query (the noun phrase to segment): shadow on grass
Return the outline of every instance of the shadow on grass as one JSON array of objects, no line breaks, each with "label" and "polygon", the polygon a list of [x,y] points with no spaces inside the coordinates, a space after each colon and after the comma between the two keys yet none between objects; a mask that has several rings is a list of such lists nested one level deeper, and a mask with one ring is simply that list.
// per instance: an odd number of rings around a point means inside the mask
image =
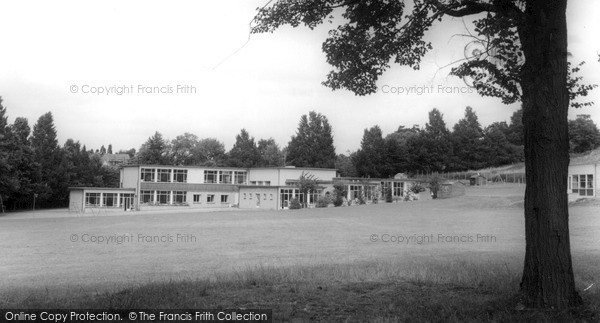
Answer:
[{"label": "shadow on grass", "polygon": [[[242,269],[228,275],[216,274],[208,280],[193,280],[154,282],[143,285],[125,287],[113,292],[95,293],[75,293],[59,296],[42,292],[19,299],[4,300],[1,307],[40,308],[145,308],[149,309],[186,308],[206,309],[225,308],[273,308],[274,322],[288,321],[301,322],[315,321],[332,322],[424,322],[561,322],[565,321],[598,322],[600,306],[600,294],[597,287],[581,293],[587,305],[564,311],[521,310],[516,295],[520,277],[519,269],[506,263],[490,262],[477,263],[461,261],[441,262],[433,260],[407,263],[391,262],[368,262],[350,265],[340,264],[284,267],[262,266]],[[584,277],[593,278],[594,274],[585,274]],[[587,279],[577,285],[584,285],[588,283]]]}]

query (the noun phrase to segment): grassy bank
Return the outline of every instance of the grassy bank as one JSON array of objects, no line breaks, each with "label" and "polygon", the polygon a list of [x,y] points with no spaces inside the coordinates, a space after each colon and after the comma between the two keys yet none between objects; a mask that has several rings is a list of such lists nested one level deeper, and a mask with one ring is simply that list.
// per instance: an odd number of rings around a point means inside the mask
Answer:
[{"label": "grassy bank", "polygon": [[[275,322],[285,321],[304,322],[312,321],[335,322],[426,322],[527,322],[536,321],[545,322],[568,321],[597,322],[600,318],[600,293],[597,287],[581,293],[585,301],[585,306],[564,311],[540,311],[523,309],[516,295],[520,276],[519,269],[502,262],[468,262],[457,259],[449,262],[437,262],[433,260],[407,262],[388,262],[329,265],[321,265],[306,267],[296,266],[284,268],[265,266],[244,269],[224,275],[215,275],[208,279],[155,282],[95,293],[90,293],[73,290],[60,295],[41,291],[37,293],[6,298],[2,301],[1,307],[24,308],[189,308],[273,308]],[[595,274],[583,272],[577,278],[579,287],[588,285]]]}]

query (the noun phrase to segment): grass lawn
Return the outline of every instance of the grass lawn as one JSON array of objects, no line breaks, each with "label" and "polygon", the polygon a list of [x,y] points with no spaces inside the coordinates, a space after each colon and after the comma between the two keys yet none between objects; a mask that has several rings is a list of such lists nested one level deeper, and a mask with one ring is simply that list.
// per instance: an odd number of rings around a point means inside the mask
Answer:
[{"label": "grass lawn", "polygon": [[0,217],[0,273],[1,307],[67,307],[172,308],[261,307],[274,309],[275,321],[439,321],[599,320],[600,294],[600,208],[593,204],[570,207],[571,243],[577,284],[588,308],[557,313],[517,310],[518,301],[512,297],[518,289],[524,254],[523,186],[491,185],[486,187],[468,187],[466,196],[444,200],[423,199],[419,201],[351,207],[284,211],[168,212],[88,217]]}]

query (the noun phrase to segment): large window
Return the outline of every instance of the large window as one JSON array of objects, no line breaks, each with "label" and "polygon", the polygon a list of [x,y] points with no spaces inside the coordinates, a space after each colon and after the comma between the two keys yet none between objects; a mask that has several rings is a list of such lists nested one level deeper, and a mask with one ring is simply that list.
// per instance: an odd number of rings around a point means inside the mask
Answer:
[{"label": "large window", "polygon": [[213,194],[208,194],[207,197],[207,203],[214,203],[214,199],[215,195]]},{"label": "large window", "polygon": [[573,193],[577,193],[582,196],[594,196],[594,179],[592,174],[584,174],[580,175],[572,175],[572,180],[571,185]]},{"label": "large window", "polygon": [[218,171],[214,170],[205,170],[204,173],[204,183],[216,183],[217,181]]},{"label": "large window", "polygon": [[232,182],[232,171],[220,171],[219,176],[219,182],[225,184],[231,184]]},{"label": "large window", "polygon": [[228,201],[229,195],[221,195],[221,203],[227,203]]},{"label": "large window", "polygon": [[236,171],[234,174],[235,178],[234,179],[234,183],[237,184],[246,184],[247,178],[247,172],[245,171]]},{"label": "large window", "polygon": [[171,169],[158,169],[158,182],[170,182],[171,180]]},{"label": "large window", "polygon": [[186,202],[186,198],[187,192],[185,191],[174,191],[173,194],[173,203],[178,204],[185,204]]},{"label": "large window", "polygon": [[394,182],[393,185],[393,196],[397,196],[398,197],[403,195],[403,182]]},{"label": "large window", "polygon": [[154,191],[148,190],[142,190],[141,193],[141,203],[148,204],[148,203],[152,204],[154,201]]},{"label": "large window", "polygon": [[154,182],[155,180],[155,169],[151,168],[142,168],[141,171],[141,181],[146,182]]},{"label": "large window", "polygon": [[363,186],[357,185],[350,185],[349,188],[350,198],[351,200],[355,199],[359,199],[361,195],[362,187]]},{"label": "large window", "polygon": [[291,200],[296,196],[297,198],[297,190],[295,189],[281,189],[281,207],[284,208],[288,208]]},{"label": "large window", "polygon": [[100,206],[101,198],[101,193],[86,193],[85,196],[85,205],[88,206]]},{"label": "large window", "polygon": [[117,193],[104,193],[103,196],[103,206],[110,207],[116,207],[117,205],[118,197]]},{"label": "large window", "polygon": [[157,191],[157,202],[160,204],[169,204],[170,191]]},{"label": "large window", "polygon": [[184,183],[187,182],[187,170],[181,169],[174,169],[173,172],[173,182],[180,182]]}]

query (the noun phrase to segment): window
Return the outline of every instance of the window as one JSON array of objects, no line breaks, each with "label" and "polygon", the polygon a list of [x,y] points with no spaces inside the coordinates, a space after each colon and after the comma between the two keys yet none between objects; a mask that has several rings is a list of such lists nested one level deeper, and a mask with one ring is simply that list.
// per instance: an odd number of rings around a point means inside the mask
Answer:
[{"label": "window", "polygon": [[257,185],[257,182],[255,181],[250,181],[250,185]]},{"label": "window", "polygon": [[115,206],[116,208],[118,199],[117,197],[117,193],[104,193],[103,196],[103,206],[111,207]]},{"label": "window", "polygon": [[153,203],[154,201],[154,191],[146,190],[142,190],[141,193],[141,203],[145,203],[143,204],[149,203]]},{"label": "window", "polygon": [[234,183],[237,184],[246,184],[247,178],[247,172],[245,171],[236,171],[234,174]]},{"label": "window", "polygon": [[193,197],[193,202],[195,203],[199,203],[197,204],[201,203],[201,194],[194,194]]},{"label": "window", "polygon": [[263,182],[266,184],[263,184],[269,186],[272,184],[270,183],[272,182],[268,181]]},{"label": "window", "polygon": [[243,195],[243,199],[247,199],[247,193],[244,193]]},{"label": "window", "polygon": [[362,189],[362,186],[356,185],[350,185],[349,187],[350,199],[356,199],[360,198],[361,193]]},{"label": "window", "polygon": [[146,182],[154,182],[155,180],[155,169],[151,168],[142,168],[141,171],[141,181]]},{"label": "window", "polygon": [[134,195],[135,194],[129,193],[122,193],[120,196],[120,206],[129,209],[133,207]]},{"label": "window", "polygon": [[223,184],[231,184],[232,182],[232,171],[220,171],[219,174],[219,182]]},{"label": "window", "polygon": [[214,196],[216,195],[212,194],[208,194],[207,197],[207,203],[214,203]]},{"label": "window", "polygon": [[100,206],[101,199],[101,193],[86,193],[85,196],[85,205],[88,206]]},{"label": "window", "polygon": [[270,200],[273,200],[273,194],[270,194]]},{"label": "window", "polygon": [[204,173],[204,183],[216,183],[217,181],[217,173],[219,173],[215,170],[205,170]]},{"label": "window", "polygon": [[294,189],[281,189],[281,207],[284,208],[288,208],[291,200],[292,200],[295,195],[295,191],[298,191]]},{"label": "window", "polygon": [[267,200],[267,194],[265,193],[263,197],[264,200]]},{"label": "window", "polygon": [[158,182],[170,182],[171,180],[171,169],[158,169]]},{"label": "window", "polygon": [[176,204],[185,204],[186,202],[187,191],[173,191],[173,203]]},{"label": "window", "polygon": [[393,196],[402,196],[403,194],[403,182],[394,182],[393,185]]},{"label": "window", "polygon": [[177,169],[173,170],[173,182],[179,182],[183,183],[187,182],[187,170],[183,169]]},{"label": "window", "polygon": [[170,191],[157,191],[157,202],[160,204],[169,204]]},{"label": "window", "polygon": [[221,195],[221,203],[227,203],[228,201],[228,199],[229,195]]},{"label": "window", "polygon": [[585,175],[573,175],[571,184],[573,193],[577,193],[581,196],[594,196],[594,180],[592,174],[587,174]]}]

